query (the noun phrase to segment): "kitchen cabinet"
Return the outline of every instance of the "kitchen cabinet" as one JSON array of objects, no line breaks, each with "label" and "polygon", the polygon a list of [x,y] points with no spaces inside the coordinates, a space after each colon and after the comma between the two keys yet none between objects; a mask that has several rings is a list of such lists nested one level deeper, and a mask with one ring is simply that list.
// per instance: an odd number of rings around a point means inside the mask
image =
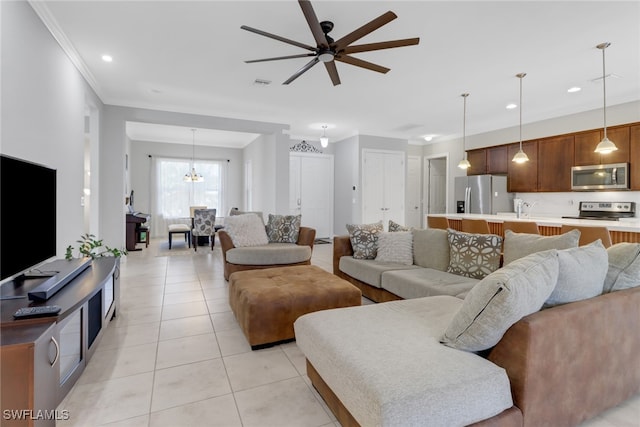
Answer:
[{"label": "kitchen cabinet", "polygon": [[640,125],[636,125],[629,128],[629,132],[630,140],[629,138],[630,176],[630,186],[631,190],[640,190]]},{"label": "kitchen cabinet", "polygon": [[604,135],[604,130],[596,130],[575,134],[575,143],[574,166],[580,166],[601,164],[622,163],[627,163],[630,159],[630,136],[629,132],[630,126],[622,126],[612,127],[607,129],[607,137],[616,144],[618,150],[608,154],[599,154],[594,151],[599,142],[601,141]]},{"label": "kitchen cabinet", "polygon": [[537,191],[538,168],[538,141],[527,141],[522,143],[523,149],[529,158],[528,162],[518,164],[510,160],[519,151],[519,144],[512,144],[508,145],[508,179],[507,183],[509,192],[533,192]]},{"label": "kitchen cabinet", "polygon": [[487,166],[486,149],[467,150],[467,159],[470,163],[471,167],[467,169],[467,176],[476,175],[483,175],[487,173],[486,170]]},{"label": "kitchen cabinet", "polygon": [[545,192],[566,192],[571,191],[571,167],[573,162],[574,144],[574,135],[565,135],[556,137],[543,139],[538,141],[537,190]]},{"label": "kitchen cabinet", "polygon": [[505,144],[501,146],[491,147],[486,149],[486,162],[487,166],[486,173],[489,174],[507,174],[509,161],[508,156],[508,148]]}]

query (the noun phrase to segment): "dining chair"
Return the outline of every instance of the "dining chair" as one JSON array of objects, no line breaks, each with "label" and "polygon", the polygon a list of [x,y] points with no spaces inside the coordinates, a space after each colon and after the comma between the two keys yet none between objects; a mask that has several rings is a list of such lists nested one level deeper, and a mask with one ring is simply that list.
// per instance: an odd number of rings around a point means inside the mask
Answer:
[{"label": "dining chair", "polygon": [[530,221],[503,221],[503,230],[510,230],[514,232],[519,233],[540,234],[538,226],[536,222]]},{"label": "dining chair", "polygon": [[461,232],[471,233],[486,234],[491,234],[489,226],[487,220],[483,219],[473,219],[463,218],[461,224]]},{"label": "dining chair", "polygon": [[208,237],[210,241],[210,246],[212,250],[214,246],[215,232],[215,223],[216,209],[194,209],[194,226],[192,230],[192,241],[195,251],[197,251],[198,241],[198,237]]},{"label": "dining chair", "polygon": [[590,226],[568,225],[564,224],[561,228],[561,233],[563,234],[574,229],[578,229],[580,232],[579,245],[581,246],[586,245],[598,239],[601,239],[602,243],[605,248],[612,246],[612,242],[610,234],[608,228],[604,226]]},{"label": "dining chair", "polygon": [[448,219],[445,217],[428,215],[427,218],[427,227],[430,228],[438,229],[442,229],[447,230],[445,229],[449,228]]}]

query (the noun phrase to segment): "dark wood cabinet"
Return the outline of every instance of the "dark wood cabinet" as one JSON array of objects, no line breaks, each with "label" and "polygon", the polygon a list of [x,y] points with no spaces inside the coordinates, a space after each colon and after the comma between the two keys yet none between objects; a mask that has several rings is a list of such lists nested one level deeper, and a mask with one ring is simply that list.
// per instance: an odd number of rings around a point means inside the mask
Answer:
[{"label": "dark wood cabinet", "polygon": [[629,132],[630,140],[629,138],[630,178],[630,186],[631,190],[640,190],[640,125],[636,125],[629,128]]},{"label": "dark wood cabinet", "polygon": [[508,174],[508,148],[505,144],[501,146],[491,147],[486,149],[486,158],[487,168],[486,172],[489,174]]},{"label": "dark wood cabinet", "polygon": [[527,141],[523,143],[523,150],[529,158],[528,162],[519,164],[511,161],[512,157],[519,151],[519,144],[512,144],[508,145],[508,177],[507,184],[509,192],[533,192],[537,191],[538,158],[538,141]]},{"label": "dark wood cabinet", "polygon": [[482,175],[487,173],[486,158],[486,149],[467,150],[467,158],[471,165],[471,167],[467,169],[467,175]]},{"label": "dark wood cabinet", "polygon": [[608,138],[616,144],[618,150],[608,154],[599,154],[594,151],[599,142],[601,141],[604,135],[604,130],[597,130],[575,134],[575,143],[574,166],[579,166],[616,163],[627,163],[630,159],[630,143],[629,126],[619,126],[606,129]]},{"label": "dark wood cabinet", "polygon": [[552,192],[571,191],[571,169],[573,161],[574,145],[574,135],[566,135],[538,141],[538,166],[537,171],[538,191]]}]

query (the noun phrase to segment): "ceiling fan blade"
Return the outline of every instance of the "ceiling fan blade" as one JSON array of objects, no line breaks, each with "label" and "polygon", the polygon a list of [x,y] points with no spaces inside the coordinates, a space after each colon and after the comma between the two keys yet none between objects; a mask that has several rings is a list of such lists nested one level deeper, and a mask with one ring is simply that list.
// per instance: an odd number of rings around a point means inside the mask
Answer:
[{"label": "ceiling fan blade", "polygon": [[315,54],[311,53],[307,53],[309,54],[302,54],[286,56],[268,58],[260,59],[243,61],[246,63],[253,63],[271,61],[275,60],[279,60],[290,59],[307,57],[311,56],[315,56]]},{"label": "ceiling fan blade", "polygon": [[393,48],[415,45],[419,44],[419,38],[409,38],[411,39],[406,39],[390,41],[374,43],[358,45],[350,46],[347,47],[342,50],[343,53],[348,54],[377,50]]},{"label": "ceiling fan blade", "polygon": [[337,68],[334,61],[329,61],[331,62],[325,62],[324,64],[334,86],[342,84],[341,83],[338,73]]},{"label": "ceiling fan blade", "polygon": [[385,74],[391,69],[376,64],[353,57],[345,55],[339,55],[341,56],[336,55],[335,60],[374,71]]},{"label": "ceiling fan blade", "polygon": [[397,15],[391,11],[389,11],[357,29],[338,40],[335,42],[336,50],[340,50],[345,48],[352,43],[388,23],[397,18]]},{"label": "ceiling fan blade", "polygon": [[306,19],[310,29],[318,46],[320,46],[324,48],[328,48],[328,43],[318,19],[311,4],[309,0],[299,0],[299,4]]},{"label": "ceiling fan blade", "polygon": [[286,43],[306,49],[315,52],[317,48],[289,39],[273,34],[244,25],[242,25],[241,28],[242,29],[270,38]]},{"label": "ceiling fan blade", "polygon": [[294,81],[296,79],[301,75],[307,71],[319,62],[319,60],[317,57],[313,59],[299,70],[283,83],[283,85],[287,85]]}]

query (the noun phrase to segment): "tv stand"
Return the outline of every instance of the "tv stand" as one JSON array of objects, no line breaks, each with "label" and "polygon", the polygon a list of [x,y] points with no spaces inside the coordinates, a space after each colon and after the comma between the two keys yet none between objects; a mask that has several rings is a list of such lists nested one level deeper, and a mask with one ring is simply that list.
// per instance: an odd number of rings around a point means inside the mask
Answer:
[{"label": "tv stand", "polygon": [[[9,281],[0,286],[0,297],[12,299],[0,299],[0,358],[2,410],[29,411],[33,414],[46,413],[56,415],[51,419],[39,419],[5,420],[12,426],[55,426],[56,417],[65,415],[54,411],[79,378],[94,353],[112,318],[116,315],[120,296],[119,285],[120,281],[119,258],[103,257],[89,262],[90,267],[80,271],[61,289],[46,301],[27,301],[27,294],[48,278]],[[15,320],[12,315],[17,309],[26,306],[39,306],[56,305],[62,308],[57,316]],[[62,271],[57,267],[51,269]]]}]

